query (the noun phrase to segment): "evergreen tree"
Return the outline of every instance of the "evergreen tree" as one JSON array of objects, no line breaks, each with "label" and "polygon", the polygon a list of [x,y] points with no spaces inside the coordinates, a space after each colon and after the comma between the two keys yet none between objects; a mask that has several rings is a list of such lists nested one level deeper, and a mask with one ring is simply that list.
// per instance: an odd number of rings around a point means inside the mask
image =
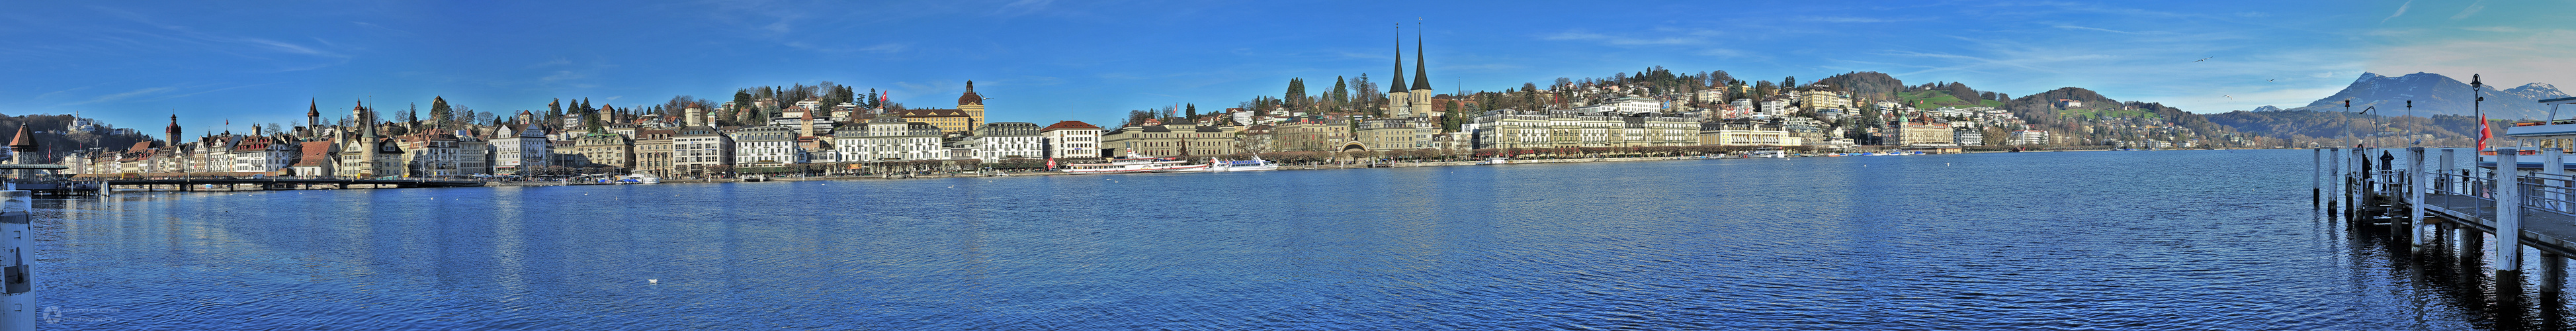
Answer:
[{"label": "evergreen tree", "polygon": [[443,96],[434,96],[433,105],[430,111],[430,116],[433,122],[431,128],[440,129],[447,129],[450,121],[455,118],[452,107],[447,102],[443,100]]},{"label": "evergreen tree", "polygon": [[548,110],[540,120],[546,122],[558,121],[564,114],[564,110],[562,106],[562,102],[560,98],[557,98],[548,104]]},{"label": "evergreen tree", "polygon": [[586,131],[595,134],[602,134],[606,133],[602,117],[610,110],[607,109],[601,109],[585,113],[583,122]]},{"label": "evergreen tree", "polygon": [[1194,103],[1186,104],[1185,113],[1185,117],[1188,118],[1194,119],[1199,117],[1199,114],[1196,108]]},{"label": "evergreen tree", "polygon": [[1342,107],[1346,107],[1350,101],[1349,89],[1343,77],[1337,76],[1335,85],[1333,87],[1330,98],[1336,108]]},{"label": "evergreen tree", "polygon": [[1305,107],[1306,93],[1305,88],[1301,78],[1292,78],[1289,83],[1286,93],[1282,100],[1292,109],[1301,109]]},{"label": "evergreen tree", "polygon": [[736,121],[744,115],[746,109],[752,107],[753,101],[753,95],[749,89],[738,89],[733,99],[732,107],[725,107],[723,114],[719,114],[718,118],[730,121]]}]

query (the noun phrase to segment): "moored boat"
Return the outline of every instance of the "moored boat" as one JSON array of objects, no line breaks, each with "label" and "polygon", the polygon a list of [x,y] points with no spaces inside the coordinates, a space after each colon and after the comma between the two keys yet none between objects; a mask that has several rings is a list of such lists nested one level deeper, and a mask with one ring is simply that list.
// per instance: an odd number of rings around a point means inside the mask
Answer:
[{"label": "moored boat", "polygon": [[1276,163],[1264,160],[1255,155],[1249,160],[1222,161],[1211,159],[1208,165],[1210,171],[1224,172],[1233,171],[1258,171],[1277,170],[1279,166]]},{"label": "moored boat", "polygon": [[1113,159],[1108,163],[1095,163],[1073,164],[1067,165],[1062,171],[1072,174],[1142,173],[1186,172],[1199,171],[1209,171],[1209,164],[1190,164],[1186,161],[1178,158],[1160,158],[1146,157],[1130,153],[1128,158]]}]

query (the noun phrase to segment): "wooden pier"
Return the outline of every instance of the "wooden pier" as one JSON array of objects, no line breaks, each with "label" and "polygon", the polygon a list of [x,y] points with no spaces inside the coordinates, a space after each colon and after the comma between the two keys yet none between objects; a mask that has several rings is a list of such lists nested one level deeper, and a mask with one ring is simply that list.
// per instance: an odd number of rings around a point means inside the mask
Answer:
[{"label": "wooden pier", "polygon": [[[2331,148],[2315,150],[2317,179],[2311,183],[2316,204],[2355,232],[2354,241],[2383,243],[2402,268],[2415,269],[2419,275],[2446,279],[2426,283],[2449,286],[2466,307],[2480,308],[2497,329],[2564,329],[2563,294],[2567,258],[2576,254],[2576,208],[2576,176],[2570,176],[2557,148],[2535,152],[2506,148],[2496,148],[2493,162],[2474,161],[2479,153],[2465,149],[2433,149]],[[2460,157],[2472,158],[2476,167],[2458,167]]]}]

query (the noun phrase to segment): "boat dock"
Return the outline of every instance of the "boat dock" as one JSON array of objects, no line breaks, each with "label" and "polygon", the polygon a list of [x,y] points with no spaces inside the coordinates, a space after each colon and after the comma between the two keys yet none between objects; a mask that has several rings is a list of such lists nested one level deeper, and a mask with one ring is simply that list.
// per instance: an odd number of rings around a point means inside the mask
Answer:
[{"label": "boat dock", "polygon": [[2564,150],[2550,148],[2534,152],[2512,148],[2494,148],[2491,161],[2459,162],[2461,157],[2478,158],[2476,150],[2420,148],[2330,148],[2313,150],[2316,163],[2311,195],[2320,209],[2346,223],[2356,244],[2375,242],[2384,245],[2403,269],[2415,269],[2420,278],[2446,278],[2425,283],[2448,284],[2463,307],[2482,308],[2498,328],[2513,329],[2529,326],[2556,330],[2565,317],[2563,296],[2568,258],[2576,254],[2576,209],[2576,176],[2568,173]]}]

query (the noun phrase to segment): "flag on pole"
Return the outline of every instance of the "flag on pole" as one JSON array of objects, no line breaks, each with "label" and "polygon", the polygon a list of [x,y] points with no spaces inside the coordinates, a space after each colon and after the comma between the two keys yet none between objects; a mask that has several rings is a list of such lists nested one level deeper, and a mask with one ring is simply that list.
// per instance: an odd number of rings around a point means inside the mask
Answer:
[{"label": "flag on pole", "polygon": [[2488,142],[2492,137],[2492,129],[2489,125],[2489,122],[2481,113],[2479,125],[2479,136],[2476,141],[2476,149],[2484,153],[2488,148]]}]

